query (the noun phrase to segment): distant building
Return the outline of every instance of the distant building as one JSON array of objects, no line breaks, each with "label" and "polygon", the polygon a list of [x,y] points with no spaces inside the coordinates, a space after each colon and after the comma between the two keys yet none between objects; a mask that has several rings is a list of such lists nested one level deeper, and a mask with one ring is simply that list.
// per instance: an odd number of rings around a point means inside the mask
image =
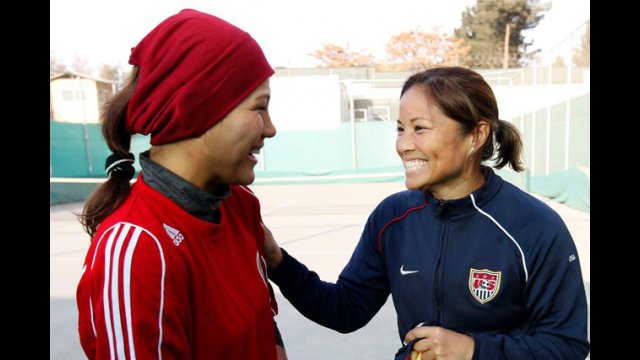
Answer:
[{"label": "distant building", "polygon": [[[298,112],[305,117],[291,113],[283,114],[278,118],[280,128],[287,129],[281,125],[286,119],[300,127],[302,123],[316,124],[320,121],[314,117],[325,118],[324,123],[328,114],[324,114],[325,107],[320,111],[313,106],[314,101],[322,97],[316,92],[327,90],[318,83],[312,83],[314,77],[319,78],[335,77],[337,81],[335,89],[339,102],[340,122],[347,122],[394,121],[398,118],[399,96],[404,81],[413,73],[401,71],[378,71],[373,67],[319,68],[295,68],[275,67],[275,76],[271,79],[272,91],[280,100],[274,100],[273,105],[277,107],[278,103],[287,103],[280,107],[287,111],[298,110],[306,105],[306,110]],[[284,89],[272,90],[287,78],[305,79],[289,89],[290,93],[284,93]]]},{"label": "distant building", "polygon": [[56,73],[50,70],[50,120],[55,121],[77,123],[99,123],[99,118],[100,110],[103,105],[117,90],[116,85],[119,82],[94,77],[69,71],[61,73]]}]

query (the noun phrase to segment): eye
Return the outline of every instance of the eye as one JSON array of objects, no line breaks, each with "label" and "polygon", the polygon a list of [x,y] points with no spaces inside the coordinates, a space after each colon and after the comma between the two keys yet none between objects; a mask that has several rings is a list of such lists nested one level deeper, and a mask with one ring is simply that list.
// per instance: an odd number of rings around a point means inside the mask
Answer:
[{"label": "eye", "polygon": [[268,101],[256,101],[252,107],[251,110],[260,112],[260,113],[268,111],[268,107],[269,103]]},{"label": "eye", "polygon": [[422,134],[427,132],[433,129],[433,128],[431,125],[422,123],[417,123],[413,125],[414,132],[417,134]]},{"label": "eye", "polygon": [[404,132],[404,128],[400,126],[398,126],[396,130],[397,130],[397,133],[400,133]]}]

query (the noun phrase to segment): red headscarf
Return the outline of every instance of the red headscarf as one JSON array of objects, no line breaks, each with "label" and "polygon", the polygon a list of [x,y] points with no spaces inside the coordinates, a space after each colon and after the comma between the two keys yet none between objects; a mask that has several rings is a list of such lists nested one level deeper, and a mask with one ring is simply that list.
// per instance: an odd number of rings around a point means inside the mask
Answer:
[{"label": "red headscarf", "polygon": [[144,38],[132,51],[129,63],[140,68],[137,87],[128,105],[126,125],[129,133],[151,134],[151,145],[159,145],[199,136],[223,118],[258,86],[274,73],[258,44],[248,33],[217,17],[190,9],[185,9],[163,21]]}]

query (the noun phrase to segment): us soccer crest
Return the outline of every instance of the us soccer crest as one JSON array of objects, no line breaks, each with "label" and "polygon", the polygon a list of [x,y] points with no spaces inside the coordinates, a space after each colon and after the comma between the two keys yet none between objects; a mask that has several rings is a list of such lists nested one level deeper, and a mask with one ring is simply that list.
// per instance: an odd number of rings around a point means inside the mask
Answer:
[{"label": "us soccer crest", "polygon": [[469,276],[469,289],[473,297],[482,304],[489,302],[498,294],[500,288],[501,272],[496,272],[485,269],[480,270],[471,268]]}]

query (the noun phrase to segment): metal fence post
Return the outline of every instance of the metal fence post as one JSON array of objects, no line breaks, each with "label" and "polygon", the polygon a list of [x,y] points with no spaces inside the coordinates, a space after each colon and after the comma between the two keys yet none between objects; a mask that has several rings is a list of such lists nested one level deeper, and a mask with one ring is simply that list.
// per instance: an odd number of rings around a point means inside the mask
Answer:
[{"label": "metal fence post", "polygon": [[570,136],[570,127],[571,111],[570,106],[571,108],[571,100],[570,98],[566,100],[565,125],[565,143],[564,170],[568,170],[569,166],[569,161],[570,141],[571,137]]},{"label": "metal fence post", "polygon": [[348,84],[345,80],[344,84],[347,85],[346,87],[349,94],[350,119],[351,127],[351,134],[352,156],[352,169],[355,170],[357,169],[357,150],[356,146],[357,146],[356,140],[355,129],[355,114],[353,94],[352,84],[349,80]]},{"label": "metal fence post", "polygon": [[91,154],[90,143],[89,135],[88,126],[86,122],[85,122],[81,125],[83,125],[84,134],[85,150],[87,158],[87,163],[88,167],[89,175],[93,175],[93,167]]},{"label": "metal fence post", "polygon": [[551,106],[547,106],[546,113],[546,143],[545,166],[545,175],[548,175],[550,172],[550,165],[551,143]]}]

